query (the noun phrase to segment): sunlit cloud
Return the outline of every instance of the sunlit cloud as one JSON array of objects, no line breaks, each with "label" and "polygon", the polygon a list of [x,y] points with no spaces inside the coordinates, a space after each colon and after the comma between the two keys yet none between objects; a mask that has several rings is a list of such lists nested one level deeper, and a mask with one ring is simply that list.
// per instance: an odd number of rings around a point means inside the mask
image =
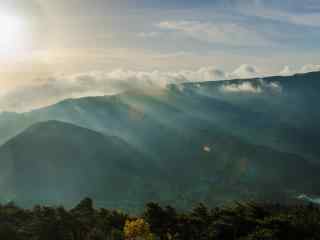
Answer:
[{"label": "sunlit cloud", "polygon": [[310,64],[306,64],[308,65],[303,66],[300,71],[300,73],[304,73],[311,72],[320,71],[320,65]]},{"label": "sunlit cloud", "polygon": [[289,76],[293,74],[292,69],[291,70],[290,66],[284,66],[284,68],[280,71],[279,75],[284,76]]},{"label": "sunlit cloud", "polygon": [[[156,70],[152,71],[138,71],[119,69],[111,71],[95,71],[65,75],[58,75],[19,85],[6,91],[2,91],[0,95],[0,109],[12,111],[26,111],[52,104],[67,98],[76,98],[88,96],[110,95],[119,93],[130,90],[141,91],[147,94],[151,94],[156,90],[165,90],[168,85],[176,84],[182,92],[184,89],[182,83],[191,82],[198,83],[196,82],[215,81],[222,80],[250,78],[261,75],[254,66],[246,65],[242,65],[232,72],[227,72],[221,69],[213,67],[203,67],[197,70],[163,71]],[[277,83],[265,83],[262,79],[258,85],[254,85],[250,82],[246,82],[239,84],[223,85],[222,90],[226,92],[245,92],[258,93],[265,91],[281,92],[281,86]]]},{"label": "sunlit cloud", "polygon": [[259,77],[260,75],[259,71],[255,66],[246,64],[244,64],[242,65],[230,74],[229,78],[252,78]]},{"label": "sunlit cloud", "polygon": [[281,72],[280,71],[279,75],[284,76],[288,76],[296,74],[301,74],[305,73],[314,72],[320,71],[320,65],[316,64],[307,64],[298,69],[294,69],[289,66],[285,66]]},{"label": "sunlit cloud", "polygon": [[261,93],[262,91],[260,86],[254,86],[253,83],[249,82],[243,82],[245,83],[235,84],[227,84],[221,87],[221,90],[225,92],[234,92],[257,93]]}]

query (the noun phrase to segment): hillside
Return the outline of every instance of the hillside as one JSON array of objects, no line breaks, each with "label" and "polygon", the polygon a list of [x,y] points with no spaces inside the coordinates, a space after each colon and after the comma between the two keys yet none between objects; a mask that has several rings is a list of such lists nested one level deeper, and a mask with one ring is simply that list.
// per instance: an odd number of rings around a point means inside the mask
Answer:
[{"label": "hillside", "polygon": [[[305,192],[316,194],[319,188],[318,167],[295,155],[278,152],[268,148],[248,144],[232,136],[227,135],[217,129],[207,128],[207,136],[204,140],[200,129],[194,132],[188,131],[190,139],[176,132],[168,137],[157,138],[157,142],[150,142],[148,148],[157,150],[158,158],[152,158],[116,137],[108,137],[97,132],[70,124],[54,121],[49,121],[35,124],[9,141],[0,148],[1,170],[1,193],[5,200],[14,200],[21,204],[29,206],[38,202],[54,204],[59,203],[72,204],[85,196],[90,196],[103,206],[116,207],[133,210],[141,208],[143,204],[149,201],[157,201],[170,204],[184,208],[190,207],[192,203],[203,201],[213,206],[231,200],[265,199],[287,201],[293,201],[295,197]],[[210,146],[202,146],[202,142],[211,142]],[[169,129],[164,128],[160,131],[166,131],[169,135]]]},{"label": "hillside", "polygon": [[[53,121],[35,124],[2,146],[0,150],[1,167],[1,192],[2,200],[14,200],[21,204],[32,205],[37,201],[45,203],[60,203],[71,204],[88,195],[93,196],[97,201],[106,199],[105,206],[110,201],[116,202],[120,199],[129,199],[135,187],[135,182],[140,181],[141,177],[148,178],[151,173],[144,171],[148,164],[140,154],[123,141],[115,137],[107,137],[96,132],[69,124]],[[156,179],[156,175],[151,175]]]},{"label": "hillside", "polygon": [[[241,199],[267,199],[290,201],[303,194],[315,196],[319,194],[319,180],[318,176],[320,152],[318,145],[320,134],[320,113],[313,107],[320,95],[319,72],[285,77],[272,77],[264,79],[236,80],[172,85],[167,88],[148,94],[136,91],[112,96],[69,99],[45,108],[26,113],[5,113],[0,115],[0,139],[5,143],[0,149],[3,177],[2,191],[7,200],[23,198],[39,201],[37,190],[45,191],[41,199],[59,201],[68,192],[71,203],[86,195],[100,201],[102,205],[130,208],[140,207],[144,202],[152,200],[178,205],[183,208],[189,207],[191,202],[202,201],[212,205],[227,201]],[[37,188],[32,188],[37,175],[33,169],[38,169],[42,177],[48,176],[48,182]],[[37,167],[21,171],[21,178],[17,176],[19,172],[11,170],[13,161],[20,170],[31,164]],[[70,186],[60,193],[55,183],[70,182]],[[86,176],[86,170],[91,168],[93,173],[97,167],[99,177]],[[115,176],[108,175],[104,168],[108,168],[122,176],[121,181]],[[106,196],[112,192],[113,201],[105,203]],[[83,175],[85,177],[85,187],[80,187]],[[26,188],[24,180],[30,178],[30,183]],[[113,194],[115,185],[120,192]],[[75,166],[79,167],[75,173],[71,172]],[[47,184],[56,190],[48,190]],[[76,175],[72,184],[71,175]],[[127,201],[118,202],[120,198]],[[60,181],[56,180],[58,174]]]},{"label": "hillside", "polygon": [[33,124],[42,121],[56,120],[68,122],[110,135],[117,136],[139,147],[144,151],[145,145],[150,141],[156,141],[162,135],[161,126],[184,132],[190,128],[201,126],[196,122],[205,121],[216,126],[233,135],[237,136],[253,144],[265,146],[284,152],[294,153],[314,162],[318,162],[320,154],[317,140],[320,136],[320,113],[314,107],[320,96],[320,72],[315,72],[287,77],[270,77],[262,80],[258,79],[207,82],[201,83],[187,83],[179,86],[173,85],[156,93],[148,94],[141,92],[127,92],[115,96],[93,97],[63,101],[49,107],[22,114],[9,113],[0,115],[0,145]]}]

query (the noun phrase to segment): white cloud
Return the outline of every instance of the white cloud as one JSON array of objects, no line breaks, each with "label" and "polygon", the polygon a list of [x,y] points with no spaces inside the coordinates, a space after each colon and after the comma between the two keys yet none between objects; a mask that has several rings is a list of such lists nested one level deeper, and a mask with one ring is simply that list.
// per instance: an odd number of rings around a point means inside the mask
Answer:
[{"label": "white cloud", "polygon": [[221,90],[225,92],[236,92],[253,93],[261,93],[262,90],[261,89],[259,86],[254,86],[253,83],[249,82],[242,82],[244,83],[236,84],[227,84],[221,87]]},{"label": "white cloud", "polygon": [[[164,71],[154,70],[156,71],[135,71],[119,69],[111,71],[100,71],[88,72],[70,75],[61,75],[49,78],[44,78],[25,85],[21,85],[6,91],[0,91],[0,110],[13,111],[24,111],[49,105],[67,98],[75,98],[87,96],[107,95],[117,93],[128,90],[137,90],[152,94],[154,90],[165,89],[170,84],[177,84],[181,87],[181,83],[188,82],[197,82],[221,80],[227,80],[235,78],[239,79],[257,77],[262,77],[262,75],[256,67],[244,64],[235,70],[230,72],[226,72],[218,68],[212,67],[203,67],[196,70]],[[233,93],[234,92],[253,93],[258,94],[263,92],[276,93],[280,93],[282,89],[280,84],[276,82],[269,82],[262,80],[256,82],[246,81],[236,84],[231,84],[227,83],[221,87],[221,91]],[[319,65],[305,65],[301,71],[307,71],[320,69]],[[285,70],[290,71],[286,67]]]},{"label": "white cloud", "polygon": [[305,65],[301,68],[300,73],[304,73],[313,72],[320,71],[320,65],[310,64],[306,64],[308,65]]},{"label": "white cloud", "polygon": [[258,69],[254,66],[253,65],[243,64],[233,72],[231,74],[229,77],[230,79],[235,78],[240,78],[238,79],[247,78],[254,78],[259,77],[260,74]]},{"label": "white cloud", "polygon": [[293,73],[290,67],[291,66],[284,66],[284,68],[280,71],[279,75],[284,76],[288,76],[293,75]]},{"label": "white cloud", "polygon": [[251,82],[247,81],[238,83],[226,84],[222,86],[221,86],[220,90],[223,92],[232,93],[246,93],[259,94],[265,92],[273,93],[273,94],[282,92],[282,88],[280,84],[276,82],[267,82],[261,79],[257,82]]},{"label": "white cloud", "polygon": [[73,75],[61,75],[44,79],[14,88],[15,89],[0,93],[0,110],[15,111],[25,111],[36,108],[42,107],[67,98],[75,98],[87,96],[113,94],[128,90],[138,89],[139,91],[152,92],[157,89],[165,89],[168,84],[179,84],[185,82],[198,82],[205,81],[222,80],[226,79],[226,75],[224,71],[211,67],[204,67],[197,70],[183,70],[174,72],[152,71],[147,72],[141,71],[135,71],[119,69],[112,71],[99,71],[75,74]]},{"label": "white cloud", "polygon": [[192,21],[161,21],[157,26],[164,30],[166,30],[178,32],[195,39],[207,42],[238,46],[264,46],[271,43],[269,41],[252,28],[235,23],[224,23],[218,22],[214,23],[210,22]]},{"label": "white cloud", "polygon": [[302,74],[311,72],[315,72],[320,71],[320,65],[314,64],[307,64],[298,69],[293,69],[289,66],[285,66],[280,72],[279,75],[284,76],[288,76],[296,74]]}]

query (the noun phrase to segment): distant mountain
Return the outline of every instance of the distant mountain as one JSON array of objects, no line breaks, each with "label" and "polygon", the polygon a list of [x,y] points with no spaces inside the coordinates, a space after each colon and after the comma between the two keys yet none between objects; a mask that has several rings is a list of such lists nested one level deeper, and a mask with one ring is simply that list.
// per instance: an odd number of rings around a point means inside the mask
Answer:
[{"label": "distant mountain", "polygon": [[[318,175],[320,154],[319,142],[320,132],[320,114],[315,105],[320,98],[320,73],[316,72],[288,77],[273,77],[262,79],[238,80],[172,85],[165,89],[150,93],[140,92],[128,92],[113,96],[83,98],[66,100],[49,107],[22,114],[8,113],[0,115],[0,142],[5,143],[0,150],[1,161],[25,149],[31,149],[32,154],[36,154],[36,149],[43,149],[42,155],[33,155],[27,158],[30,153],[12,157],[17,162],[40,161],[51,162],[55,153],[61,151],[56,149],[58,143],[63,144],[57,149],[63,149],[62,162],[72,164],[83,156],[81,162],[103,161],[96,156],[84,154],[95,151],[98,145],[93,143],[107,140],[86,140],[84,145],[70,138],[73,134],[82,133],[77,139],[86,139],[83,128],[94,133],[104,139],[116,139],[127,146],[128,154],[119,156],[124,166],[136,166],[131,158],[139,159],[139,178],[131,176],[131,172],[118,167],[132,190],[129,195],[121,195],[128,189],[119,184],[119,195],[111,194],[115,200],[125,199],[138,205],[145,200],[154,200],[188,206],[195,201],[203,201],[216,204],[228,200],[255,198],[294,199],[302,193],[313,195],[317,195],[320,183]],[[53,138],[51,131],[45,129],[40,131],[39,126],[47,125],[52,120],[73,124],[62,127],[57,135]],[[38,132],[48,133],[45,138],[53,142],[51,145],[42,139],[37,145],[29,146],[32,129],[37,129],[37,138],[42,135]],[[106,186],[102,192],[97,191],[95,198],[104,201],[111,198],[109,194],[113,191]],[[120,147],[110,144],[111,162],[116,163]],[[92,181],[92,184],[114,183],[115,179],[104,176],[103,180]],[[74,149],[81,145],[80,155],[73,156],[68,149]],[[55,198],[51,195],[42,199],[61,199],[65,192]],[[88,188],[84,188],[83,194],[95,194]],[[127,204],[117,201],[112,201],[112,206],[117,202],[123,207]],[[19,183],[11,188],[23,191],[19,187]],[[12,147],[14,142],[20,142],[19,147]],[[61,178],[61,182],[66,182],[68,178]],[[68,196],[71,200],[79,195]],[[57,176],[58,172],[53,172],[52,177]],[[3,170],[3,177],[8,172]],[[62,130],[72,128],[72,131]],[[56,191],[47,191],[51,194]],[[34,194],[29,194],[32,199]]]}]

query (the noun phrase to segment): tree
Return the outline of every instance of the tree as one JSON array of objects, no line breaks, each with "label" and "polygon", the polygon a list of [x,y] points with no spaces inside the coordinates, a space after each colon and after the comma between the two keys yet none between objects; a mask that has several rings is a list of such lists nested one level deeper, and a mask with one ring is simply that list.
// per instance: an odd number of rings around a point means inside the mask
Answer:
[{"label": "tree", "polygon": [[150,229],[149,224],[145,222],[146,221],[140,218],[139,219],[133,220],[127,220],[124,227],[124,231],[125,239],[128,240],[153,240],[155,239],[153,234],[151,233]]},{"label": "tree", "polygon": [[161,240],[168,239],[167,235],[170,234],[170,235],[174,235],[176,225],[175,220],[176,222],[176,215],[177,215],[174,209],[170,207],[163,209],[159,204],[155,203],[148,203],[146,206],[143,216],[146,221],[150,224],[151,231],[161,238]]}]

